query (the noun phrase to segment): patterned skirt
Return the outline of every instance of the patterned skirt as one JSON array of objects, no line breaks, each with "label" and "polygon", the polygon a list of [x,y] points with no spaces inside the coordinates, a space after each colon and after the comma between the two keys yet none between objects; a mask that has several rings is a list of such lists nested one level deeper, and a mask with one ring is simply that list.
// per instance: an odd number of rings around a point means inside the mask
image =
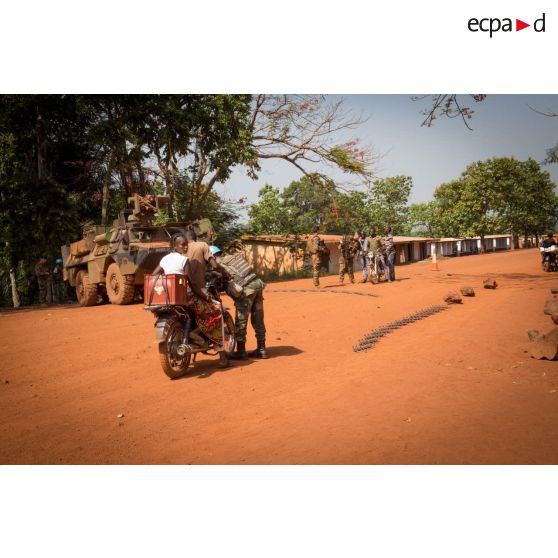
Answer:
[{"label": "patterned skirt", "polygon": [[222,336],[223,328],[223,317],[220,309],[194,295],[193,298],[193,303],[195,311],[197,325],[205,335],[215,343],[222,344],[223,340]]}]

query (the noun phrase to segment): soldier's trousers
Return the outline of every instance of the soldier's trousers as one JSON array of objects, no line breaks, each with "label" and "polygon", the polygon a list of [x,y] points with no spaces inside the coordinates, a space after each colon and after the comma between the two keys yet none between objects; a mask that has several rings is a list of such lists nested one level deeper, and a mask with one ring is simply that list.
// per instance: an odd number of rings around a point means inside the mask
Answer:
[{"label": "soldier's trousers", "polygon": [[319,282],[321,263],[321,259],[319,254],[313,254],[311,257],[313,276],[313,282],[314,286],[319,286]]},{"label": "soldier's trousers", "polygon": [[263,291],[259,290],[251,294],[243,296],[235,300],[236,315],[235,324],[235,338],[236,342],[246,342],[246,337],[248,321],[250,319],[252,326],[255,330],[256,340],[265,342],[266,331],[264,321]]},{"label": "soldier's trousers", "polygon": [[53,299],[54,299],[59,303],[64,303],[66,300],[66,295],[65,291],[66,291],[64,282],[58,282],[54,281],[53,284]]},{"label": "soldier's trousers", "polygon": [[342,255],[339,258],[339,281],[342,283],[344,280],[345,273],[348,272],[351,284],[355,282],[354,277],[354,257],[345,259]]},{"label": "soldier's trousers", "polygon": [[37,277],[38,286],[39,290],[39,303],[42,304],[46,304],[47,302],[47,298],[48,290],[49,283],[47,277]]}]

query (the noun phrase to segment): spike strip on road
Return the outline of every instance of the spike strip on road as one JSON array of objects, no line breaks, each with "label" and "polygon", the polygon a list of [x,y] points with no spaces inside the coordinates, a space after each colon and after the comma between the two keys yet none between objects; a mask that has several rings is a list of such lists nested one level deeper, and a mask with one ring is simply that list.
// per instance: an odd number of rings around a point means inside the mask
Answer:
[{"label": "spike strip on road", "polygon": [[385,325],[381,326],[365,336],[353,347],[353,352],[358,352],[367,350],[371,348],[377,343],[380,338],[397,329],[440,312],[447,310],[450,306],[436,305],[424,309],[405,317]]},{"label": "spike strip on road", "polygon": [[311,293],[328,293],[341,294],[363,296],[374,297],[378,298],[378,295],[370,293],[364,293],[353,291],[341,291],[330,289],[274,289],[266,289],[265,292],[284,293],[308,292]]}]

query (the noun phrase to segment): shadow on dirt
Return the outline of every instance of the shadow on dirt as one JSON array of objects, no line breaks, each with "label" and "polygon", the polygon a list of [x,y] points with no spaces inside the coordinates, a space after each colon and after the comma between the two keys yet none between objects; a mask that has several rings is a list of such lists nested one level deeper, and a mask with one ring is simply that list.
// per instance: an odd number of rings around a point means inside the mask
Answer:
[{"label": "shadow on dirt", "polygon": [[272,346],[267,348],[268,357],[269,359],[273,358],[290,356],[294,356],[302,353],[303,351],[295,347],[291,346],[285,346],[278,345]]},{"label": "shadow on dirt", "polygon": [[263,360],[256,358],[250,358],[244,361],[230,360],[231,366],[227,368],[218,368],[218,357],[213,360],[206,360],[197,362],[191,367],[189,372],[184,376],[177,378],[171,381],[180,381],[194,378],[201,379],[209,378],[215,374],[228,373],[232,372],[236,369],[245,367],[272,359],[283,357],[296,356],[304,351],[292,346],[280,346],[275,346],[267,347],[268,359]]},{"label": "shadow on dirt", "polygon": [[6,307],[0,308],[0,315],[13,315],[17,314],[33,312],[38,311],[42,312],[46,311],[49,312],[59,310],[63,310],[83,308],[76,303],[70,303],[58,304],[50,304],[45,306],[37,305],[26,306],[22,306],[18,308],[14,308]]},{"label": "shadow on dirt", "polygon": [[457,274],[455,273],[445,274],[436,279],[437,282],[444,283],[452,283],[465,281],[473,282],[477,281],[482,283],[483,280],[487,278],[495,279],[499,284],[499,286],[525,286],[526,284],[543,281],[546,283],[558,283],[558,274],[541,272],[540,274],[518,273],[499,273],[487,272],[482,274]]}]

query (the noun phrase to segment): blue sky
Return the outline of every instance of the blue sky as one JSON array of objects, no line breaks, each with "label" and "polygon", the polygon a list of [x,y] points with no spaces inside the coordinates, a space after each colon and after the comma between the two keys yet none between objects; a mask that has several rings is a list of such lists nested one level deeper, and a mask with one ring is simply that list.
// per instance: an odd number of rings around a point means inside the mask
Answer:
[{"label": "blue sky", "polygon": [[[413,102],[410,95],[347,95],[342,97],[346,108],[368,117],[368,121],[352,134],[374,147],[375,151],[384,155],[379,162],[377,174],[382,177],[404,174],[412,177],[414,185],[410,202],[428,201],[439,184],[457,177],[470,162],[501,156],[513,156],[521,160],[531,157],[540,162],[544,159],[546,149],[558,143],[558,117],[548,118],[533,112],[528,105],[545,112],[552,110],[558,113],[558,95],[489,95],[482,103],[476,103],[467,96],[463,96],[475,111],[470,124],[474,131],[468,130],[460,119],[440,119],[430,128],[420,126],[424,118],[421,111],[429,106],[429,99]],[[246,195],[249,203],[257,201],[257,192],[266,182],[282,189],[302,175],[291,165],[282,161],[265,161],[257,181],[250,180],[242,169],[237,169],[226,183],[217,189],[232,200]],[[542,167],[550,173],[554,182],[558,184],[558,164]],[[342,176],[322,168],[335,179]],[[327,100],[336,101],[341,96],[327,96]]]}]

